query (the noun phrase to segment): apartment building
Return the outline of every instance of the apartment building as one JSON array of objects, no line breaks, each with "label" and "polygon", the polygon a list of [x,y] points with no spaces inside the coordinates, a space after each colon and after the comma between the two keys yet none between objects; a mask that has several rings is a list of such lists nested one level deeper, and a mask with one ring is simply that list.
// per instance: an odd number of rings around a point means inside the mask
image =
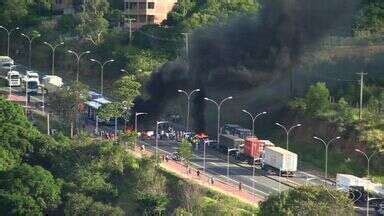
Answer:
[{"label": "apartment building", "polygon": [[159,24],[166,19],[167,15],[173,8],[177,1],[178,0],[124,0],[124,10],[127,15],[135,19],[132,23],[132,30],[136,30],[146,24]]}]

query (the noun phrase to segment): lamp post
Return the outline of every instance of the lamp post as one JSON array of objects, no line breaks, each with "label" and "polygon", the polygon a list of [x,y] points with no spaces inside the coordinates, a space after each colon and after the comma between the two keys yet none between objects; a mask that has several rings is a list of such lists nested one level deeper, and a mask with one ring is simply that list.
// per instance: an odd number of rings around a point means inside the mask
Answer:
[{"label": "lamp post", "polygon": [[42,93],[42,105],[41,109],[42,107],[42,112],[45,113],[45,95],[44,91],[45,93],[44,88],[45,87],[42,83],[40,86]]},{"label": "lamp post", "polygon": [[255,135],[254,129],[255,127],[255,121],[259,116],[267,114],[268,113],[264,111],[264,112],[259,113],[254,116],[248,111],[243,109],[242,111],[250,116],[252,121],[252,134]]},{"label": "lamp post", "polygon": [[[382,151],[376,151],[374,152],[369,156],[364,152],[358,149],[355,149],[355,151],[363,155],[364,155],[367,160],[367,175],[369,180],[370,172],[370,162],[371,158],[377,153]],[[368,216],[369,214],[369,192],[367,192],[367,198],[366,211],[366,215]]]},{"label": "lamp post", "polygon": [[7,56],[11,57],[10,56],[10,37],[13,31],[18,30],[21,28],[17,27],[13,29],[8,30],[8,29],[3,26],[0,26],[0,29],[2,29],[6,31],[7,33]]},{"label": "lamp post", "polygon": [[155,142],[155,146],[156,144],[155,151],[156,163],[158,163],[158,128],[160,124],[164,124],[168,122],[166,121],[157,121],[156,123],[156,127]]},{"label": "lamp post", "polygon": [[67,52],[74,55],[76,57],[77,67],[76,81],[78,82],[79,80],[80,67],[80,63],[81,57],[85,55],[90,53],[90,51],[86,51],[81,53],[76,53],[75,51],[69,50]]},{"label": "lamp post", "polygon": [[204,144],[203,149],[203,171],[205,174],[206,168],[206,144],[209,143],[209,139],[208,141],[204,141],[203,146]]},{"label": "lamp post", "polygon": [[187,98],[187,112],[186,125],[186,129],[188,132],[189,128],[189,123],[190,107],[190,99],[193,93],[198,92],[200,92],[200,89],[195,89],[193,90],[189,93],[183,90],[180,90],[179,88],[178,92],[181,93],[185,94]]},{"label": "lamp post", "polygon": [[325,179],[327,179],[328,165],[328,148],[329,144],[330,144],[335,141],[341,138],[340,136],[334,138],[327,142],[326,142],[322,139],[318,137],[314,136],[313,138],[320,141],[324,144],[326,152],[325,150]]},{"label": "lamp post", "polygon": [[231,151],[238,151],[238,149],[234,148],[232,149],[228,149],[227,152],[227,178],[229,178],[229,165],[230,167],[229,156]]},{"label": "lamp post", "polygon": [[55,63],[55,52],[57,47],[64,45],[64,42],[61,42],[55,45],[53,45],[47,42],[43,42],[43,44],[44,44],[51,48],[52,52],[52,63],[51,74],[54,75]]},{"label": "lamp post", "polygon": [[279,123],[276,122],[275,124],[283,129],[286,133],[286,148],[288,151],[289,147],[289,135],[291,131],[295,128],[302,126],[301,124],[297,124],[293,126],[288,129],[283,125]]},{"label": "lamp post", "polygon": [[98,64],[99,64],[99,65],[101,69],[101,93],[103,96],[103,79],[104,67],[106,64],[114,62],[114,60],[112,59],[108,60],[104,62],[103,63],[99,61],[94,59],[90,59],[90,61],[94,62]]},{"label": "lamp post", "polygon": [[231,96],[226,98],[225,98],[219,103],[218,103],[215,101],[209,98],[205,97],[204,100],[209,101],[213,103],[217,106],[218,113],[217,122],[217,145],[221,144],[220,143],[219,141],[220,131],[220,112],[222,104],[226,101],[229,100],[233,99],[233,97]]},{"label": "lamp post", "polygon": [[[149,113],[141,112],[136,112],[135,115],[135,131],[137,135],[138,133],[138,116],[142,115],[146,115]],[[138,134],[136,137],[136,146],[138,143]]]},{"label": "lamp post", "polygon": [[31,36],[29,36],[23,33],[21,33],[21,37],[22,36],[27,39],[29,43],[29,46],[28,61],[30,71],[32,69],[31,64],[32,48],[32,44],[34,40],[35,39],[41,36],[40,34],[36,34]]}]

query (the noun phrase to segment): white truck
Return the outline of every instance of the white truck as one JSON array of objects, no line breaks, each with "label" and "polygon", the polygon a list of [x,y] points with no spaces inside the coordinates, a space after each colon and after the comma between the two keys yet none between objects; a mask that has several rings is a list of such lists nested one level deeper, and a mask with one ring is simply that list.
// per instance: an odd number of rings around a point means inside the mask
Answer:
[{"label": "white truck", "polygon": [[24,75],[22,79],[23,85],[23,86],[27,92],[28,93],[38,93],[39,85],[40,87],[39,75],[38,73],[31,71],[27,71],[25,75]]},{"label": "white truck", "polygon": [[19,72],[17,71],[9,71],[7,74],[6,78],[8,82],[8,85],[11,87],[17,87],[21,85],[21,77]]},{"label": "white truck", "polygon": [[272,146],[268,146],[264,148],[264,153],[262,157],[262,166],[264,170],[272,170],[278,172],[278,175],[287,176],[293,176],[296,171],[297,171],[297,167],[298,155],[294,153],[279,147]]},{"label": "white truck", "polygon": [[339,172],[336,176],[336,185],[337,189],[345,191],[347,191],[352,187],[363,187],[365,191],[384,197],[384,189],[382,184],[374,183],[367,179],[361,178],[353,175],[347,174],[340,174]]},{"label": "white truck", "polygon": [[44,88],[48,93],[53,92],[54,92],[63,86],[63,82],[61,77],[56,76],[52,75],[47,75],[42,78],[42,83],[44,87]]}]

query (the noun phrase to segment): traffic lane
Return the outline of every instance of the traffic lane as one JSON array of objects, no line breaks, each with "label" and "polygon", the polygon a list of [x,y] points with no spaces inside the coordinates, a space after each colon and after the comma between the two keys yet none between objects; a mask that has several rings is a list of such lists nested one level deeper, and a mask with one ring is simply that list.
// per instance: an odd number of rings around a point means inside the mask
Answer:
[{"label": "traffic lane", "polygon": [[[276,181],[280,181],[284,183],[294,187],[302,185],[310,184],[319,185],[324,184],[333,185],[328,181],[322,179],[322,177],[317,176],[301,171],[297,171],[294,177],[280,177],[280,179],[278,175],[267,175],[268,178],[272,178]],[[208,147],[205,151],[209,154],[212,154],[219,158],[225,159],[226,161],[227,156]],[[232,157],[229,159],[234,163],[241,167],[251,170],[253,169],[251,164],[250,166],[250,164],[238,161]],[[203,148],[199,148],[199,152],[203,152]],[[265,175],[262,173],[257,173],[260,175]]]},{"label": "traffic lane", "polygon": [[[261,174],[260,170],[255,170],[255,180],[252,179],[252,171],[232,163],[230,163],[230,178],[247,186],[252,187],[253,185],[267,194],[270,194],[274,192],[278,192],[279,186],[281,190],[288,190],[289,187],[274,180],[260,175]],[[218,175],[226,176],[228,163],[226,161],[208,153],[206,155],[206,163],[207,171],[211,171]],[[159,140],[158,145],[159,149],[161,149],[171,153],[177,151],[177,142],[173,142],[169,141]],[[202,153],[197,155],[195,151],[194,156],[191,162],[196,164],[201,167],[203,167],[204,162]]]},{"label": "traffic lane", "polygon": [[[212,175],[216,176],[216,178],[226,179],[225,176],[226,170],[224,173],[223,167],[216,164],[222,162],[221,160],[213,156],[209,155],[207,155],[206,160],[206,168],[207,166],[206,172]],[[265,197],[271,193],[269,188],[267,189],[261,185],[262,186],[258,186],[259,183],[255,183],[255,188],[250,187],[247,178],[247,176],[243,176],[239,181],[239,177],[235,178],[232,175],[229,182],[237,184],[240,181],[246,183],[243,185],[247,186],[250,191],[259,196],[264,198]],[[165,143],[165,141],[159,141],[158,145],[159,149],[159,150],[171,153],[177,150],[177,146],[169,144],[170,143]],[[203,161],[200,156],[194,154],[194,157],[191,162],[194,165],[202,169],[203,167]],[[153,140],[147,140],[152,142],[144,142],[154,148],[155,146],[153,142]]]},{"label": "traffic lane", "polygon": [[[234,172],[235,169],[238,169],[238,167],[230,163],[230,182],[236,185],[238,182],[242,182],[243,186],[247,186],[249,191],[253,193],[262,197],[265,197],[274,192],[277,192],[277,190],[274,190],[265,185],[260,184],[260,180],[256,179],[254,189],[252,186],[252,179],[244,173],[246,175],[239,175],[237,171]],[[206,172],[213,175],[217,178],[226,179],[226,170],[227,164],[221,160],[217,158],[207,155],[206,160]],[[204,165],[203,159],[197,155],[194,154],[194,158],[191,161],[192,164],[202,169],[203,169]],[[159,149],[169,152],[176,151],[176,147],[169,145],[159,145]],[[244,171],[244,169],[241,170]]]},{"label": "traffic lane", "polygon": [[[237,182],[241,182],[242,184],[247,186],[253,190],[253,186],[258,190],[263,192],[264,194],[268,195],[273,193],[277,193],[279,190],[279,183],[270,179],[266,178],[262,176],[255,175],[255,178],[252,178],[252,174],[247,172],[242,168],[237,167],[232,165],[229,170],[229,179],[233,179]],[[220,175],[226,176],[227,170],[227,164],[221,161],[217,161],[213,162],[209,161],[207,163],[207,170],[212,171]],[[286,185],[280,184],[280,190],[282,191],[290,189]],[[202,165],[202,161],[196,163]]]}]

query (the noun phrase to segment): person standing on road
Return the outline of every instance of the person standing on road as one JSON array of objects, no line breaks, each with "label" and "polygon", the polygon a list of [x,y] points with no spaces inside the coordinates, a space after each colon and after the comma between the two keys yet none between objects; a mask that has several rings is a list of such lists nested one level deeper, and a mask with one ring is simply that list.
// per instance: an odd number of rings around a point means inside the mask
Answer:
[{"label": "person standing on road", "polygon": [[239,191],[243,190],[242,189],[242,184],[243,183],[239,182]]},{"label": "person standing on road", "polygon": [[214,183],[214,178],[212,176],[211,179],[210,178],[211,181],[212,186]]}]

